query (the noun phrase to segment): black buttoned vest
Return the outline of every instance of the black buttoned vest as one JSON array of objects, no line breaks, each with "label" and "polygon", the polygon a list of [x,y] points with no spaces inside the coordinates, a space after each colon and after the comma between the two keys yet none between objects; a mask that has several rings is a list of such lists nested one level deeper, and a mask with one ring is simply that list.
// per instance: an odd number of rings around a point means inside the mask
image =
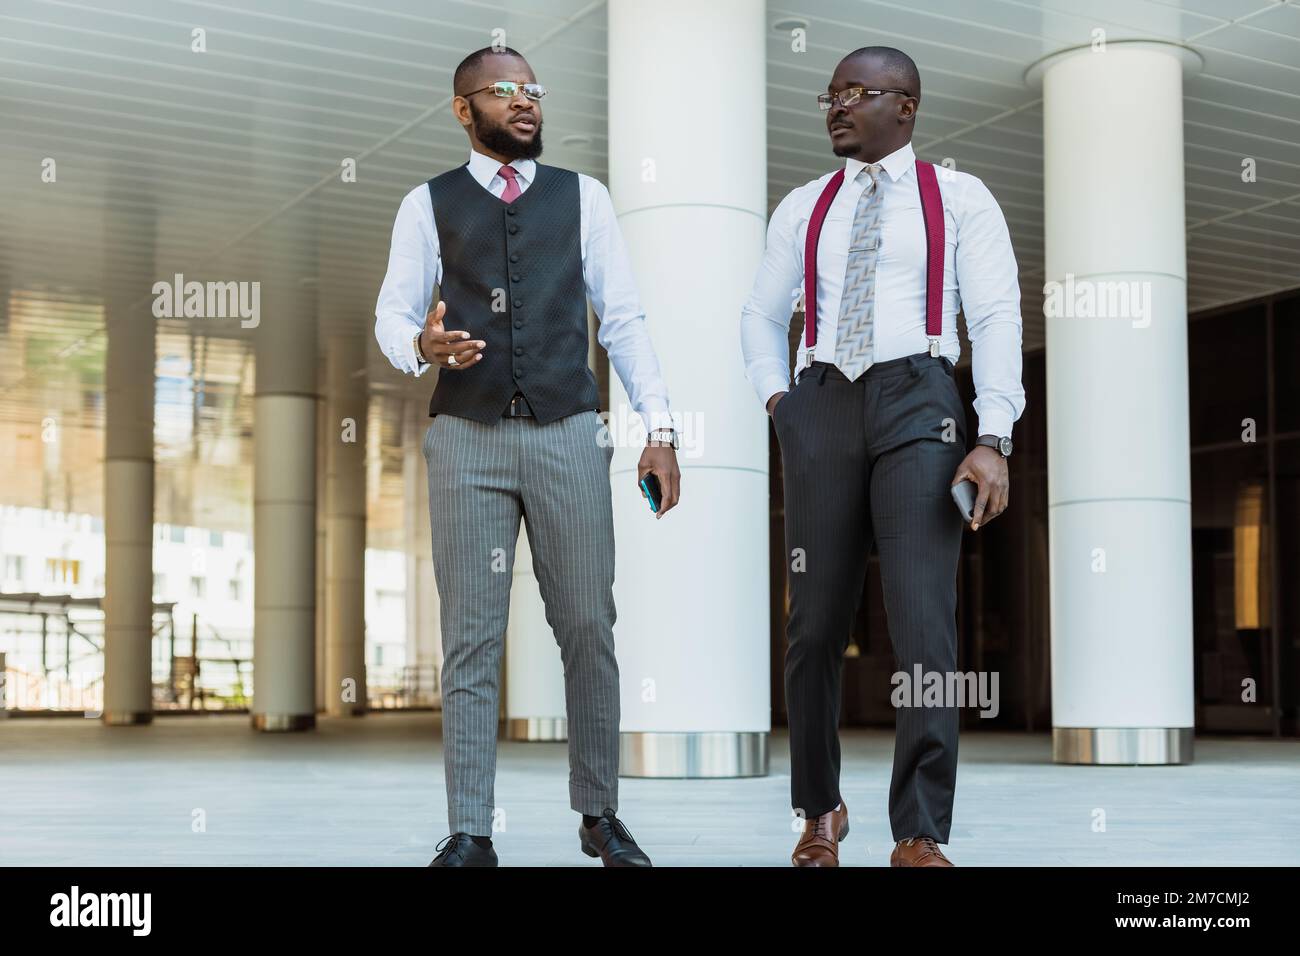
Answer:
[{"label": "black buttoned vest", "polygon": [[487,343],[475,367],[459,371],[441,371],[430,402],[429,417],[444,413],[492,425],[500,419],[516,391],[521,392],[541,425],[598,406],[597,384],[589,368],[586,294],[581,255],[579,178],[573,171],[536,164],[534,180],[518,199],[508,206],[481,186],[464,165],[428,181],[442,261],[441,299],[446,302],[445,329],[464,330]]}]

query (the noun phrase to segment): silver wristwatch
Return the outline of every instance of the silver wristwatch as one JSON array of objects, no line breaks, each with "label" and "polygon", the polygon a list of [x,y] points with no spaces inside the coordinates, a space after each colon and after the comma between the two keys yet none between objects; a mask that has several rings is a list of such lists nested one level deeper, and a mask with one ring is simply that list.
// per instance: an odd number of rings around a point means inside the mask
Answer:
[{"label": "silver wristwatch", "polygon": [[420,346],[420,340],[422,333],[417,333],[413,340],[414,350],[417,362],[420,365],[426,365],[431,364],[423,355]]},{"label": "silver wristwatch", "polygon": [[669,428],[667,429],[655,429],[649,432],[647,436],[647,442],[659,442],[671,445],[675,450],[679,448],[679,437],[674,429]]}]

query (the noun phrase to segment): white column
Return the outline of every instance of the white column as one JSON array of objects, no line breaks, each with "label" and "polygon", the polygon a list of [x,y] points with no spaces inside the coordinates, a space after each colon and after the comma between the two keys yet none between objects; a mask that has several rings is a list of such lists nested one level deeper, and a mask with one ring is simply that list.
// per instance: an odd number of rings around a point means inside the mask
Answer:
[{"label": "white column", "polygon": [[422,705],[433,702],[433,693],[438,687],[437,679],[441,672],[442,656],[440,632],[440,605],[432,559],[427,466],[422,453],[423,441],[431,421],[427,415],[427,398],[405,402],[405,419],[403,476],[405,493],[407,575],[406,580],[407,662],[416,669],[412,682],[416,701]]},{"label": "white column", "polygon": [[615,373],[610,374],[611,429],[619,442],[612,466],[616,544],[617,645],[622,687],[622,772],[634,776],[725,776],[766,774],[770,721],[769,664],[768,452],[766,415],[743,373],[738,317],[763,252],[767,215],[764,4],[744,0],[714,2],[611,0],[608,17],[610,187],[682,437],[682,503],[662,520],[655,520],[636,486],[636,469],[644,434]]},{"label": "white column", "polygon": [[562,658],[552,630],[547,621],[526,532],[521,523],[512,575],[509,616],[506,634],[505,664],[506,734],[509,739],[537,741],[567,740],[566,701]]},{"label": "white column", "polygon": [[110,217],[105,236],[105,322],[106,326],[104,512],[105,554],[103,723],[113,725],[139,724],[152,722],[152,537],[153,531],[155,324],[150,304],[153,227],[147,236],[148,263],[127,261],[125,249],[141,241],[128,224]]},{"label": "white column", "polygon": [[1158,43],[1112,42],[1101,52],[1087,48],[1057,53],[1030,70],[1029,79],[1043,83],[1046,277],[1045,292],[1047,385],[1053,748],[1055,761],[1066,763],[1179,763],[1191,760],[1194,715],[1182,89],[1183,73],[1200,61],[1191,51]]},{"label": "white column", "polygon": [[365,366],[367,351],[360,336],[335,336],[329,339],[326,360],[326,562],[326,663],[325,700],[327,713],[333,716],[361,716],[367,709],[365,662],[365,559],[367,506],[366,489],[366,434],[368,394]]},{"label": "white column", "polygon": [[327,391],[324,369],[318,369],[316,471],[316,557],[315,662],[315,706],[317,714],[327,710],[326,666],[327,655],[326,642],[326,612],[327,604],[326,576],[327,558],[326,511],[328,470],[325,453],[328,443],[327,427],[328,421],[328,407],[324,396]]},{"label": "white column", "polygon": [[256,390],[254,410],[254,547],[255,555],[253,728],[266,731],[305,730],[315,726],[315,680],[317,351],[316,295],[313,286],[299,283],[292,274],[263,285],[263,313],[256,331]]},{"label": "white column", "polygon": [[[507,739],[527,741],[558,741],[567,739],[567,711],[562,656],[546,617],[525,528],[521,525],[512,577],[509,615],[506,634],[504,695]],[[599,354],[595,316],[588,303],[588,362],[593,371]]]}]

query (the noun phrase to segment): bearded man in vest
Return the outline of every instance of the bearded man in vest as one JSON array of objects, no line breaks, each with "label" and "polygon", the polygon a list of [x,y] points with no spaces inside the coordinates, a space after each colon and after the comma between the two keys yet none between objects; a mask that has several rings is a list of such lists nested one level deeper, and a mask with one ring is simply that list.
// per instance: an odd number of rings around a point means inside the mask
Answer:
[{"label": "bearded man in vest", "polygon": [[[608,191],[592,177],[535,162],[542,149],[542,88],[525,59],[511,48],[470,53],[454,72],[452,110],[470,138],[468,162],[411,190],[396,216],[387,272],[376,308],[376,337],[393,366],[414,375],[439,367],[425,439],[435,573],[441,605],[443,737],[450,836],[439,844],[432,866],[494,866],[495,775],[499,677],[517,535],[524,520],[540,591],[563,660],[569,741],[570,806],[581,815],[579,848],[609,866],[650,866],[650,860],[617,816],[620,690],[613,638],[614,545],[609,470],[614,444],[599,414],[597,384],[588,366],[587,299],[599,318],[598,338],[650,433],[636,477],[656,476],[663,496],[655,517],[662,518],[678,503],[680,476],[668,400]],[[429,312],[435,283],[441,300]]]},{"label": "bearded man in vest", "polygon": [[[956,576],[963,522],[949,488],[967,479],[979,485],[970,528],[980,528],[1007,508],[1011,427],[1023,411],[1020,297],[1017,268],[1004,217],[988,189],[977,177],[917,161],[910,142],[921,97],[920,77],[912,58],[890,47],[866,47],[844,57],[817,103],[825,113],[830,145],[844,166],[789,193],[773,212],[763,259],[740,323],[748,379],[771,415],[781,450],[785,500],[785,545],[791,557],[785,683],[790,733],[792,806],[803,822],[791,860],[797,866],[837,866],[839,843],[849,832],[849,813],[840,789],[839,719],[843,660],[861,597],[871,546],[878,550],[885,608],[898,674],[937,674],[946,682],[957,671]],[[952,866],[939,846],[949,841],[956,778],[959,712],[956,706],[914,706],[910,696],[896,711],[896,740],[888,807],[896,866]],[[971,342],[978,438],[968,447],[964,404],[952,374],[961,350],[955,321],[961,306]],[[806,330],[791,387],[788,336],[793,290],[803,288]]]}]

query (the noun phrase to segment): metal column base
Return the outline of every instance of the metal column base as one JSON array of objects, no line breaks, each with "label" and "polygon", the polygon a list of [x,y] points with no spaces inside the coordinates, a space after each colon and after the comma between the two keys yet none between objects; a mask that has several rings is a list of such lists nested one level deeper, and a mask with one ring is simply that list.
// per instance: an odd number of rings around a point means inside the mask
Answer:
[{"label": "metal column base", "polygon": [[258,713],[251,716],[251,725],[254,730],[269,732],[290,732],[314,729],[316,722],[315,714],[284,714]]},{"label": "metal column base", "polygon": [[767,776],[769,763],[768,732],[701,732],[679,733],[625,732],[620,735],[620,777],[713,778]]},{"label": "metal column base", "polygon": [[115,726],[144,725],[152,723],[154,716],[152,711],[117,711],[115,712],[102,712],[101,717],[102,724]]},{"label": "metal column base", "polygon": [[510,740],[542,742],[567,741],[567,718],[509,718],[506,723],[506,737]]},{"label": "metal column base", "polygon": [[1191,763],[1193,754],[1193,728],[1073,728],[1053,727],[1053,762],[1067,764],[1120,765],[1174,765]]}]

